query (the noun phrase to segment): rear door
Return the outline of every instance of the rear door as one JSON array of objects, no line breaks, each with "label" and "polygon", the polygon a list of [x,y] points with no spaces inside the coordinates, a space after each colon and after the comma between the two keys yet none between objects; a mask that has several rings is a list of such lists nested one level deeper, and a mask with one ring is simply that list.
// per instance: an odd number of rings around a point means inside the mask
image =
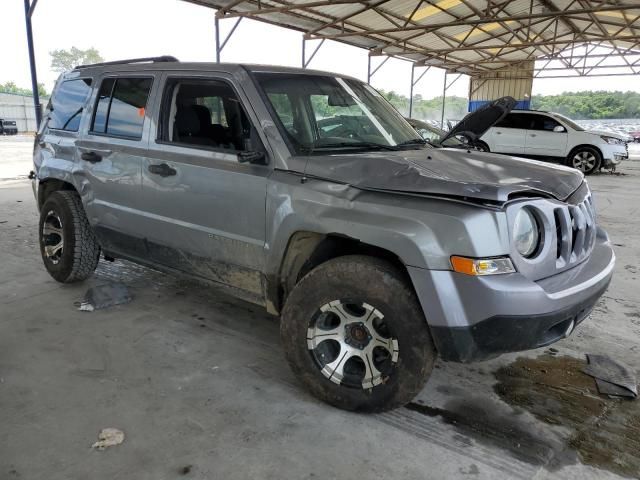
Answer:
[{"label": "rear door", "polygon": [[265,154],[264,143],[255,127],[257,121],[242,91],[234,86],[231,76],[221,73],[201,74],[173,72],[167,74],[155,117],[159,124],[150,145],[149,158],[143,162],[143,208],[146,213],[144,223],[149,252],[155,262],[236,288],[238,294],[246,293],[250,300],[262,301],[262,277],[265,243],[265,213],[267,180],[273,168],[268,165],[239,161],[239,154],[256,153]]},{"label": "rear door", "polygon": [[[526,134],[525,151],[525,155],[537,156],[564,157],[566,151],[568,139],[568,134],[566,128],[553,118],[549,116],[541,114],[531,114],[532,120],[531,125]],[[553,131],[555,129],[562,130],[560,131]]]},{"label": "rear door", "polygon": [[521,113],[511,112],[502,120],[492,127],[488,133],[490,135],[489,142],[492,151],[497,153],[518,154],[523,154],[524,150],[526,129],[530,120],[525,113]]},{"label": "rear door", "polygon": [[154,93],[154,86],[157,82],[156,74],[146,73],[119,73],[115,75],[107,74],[101,78],[90,122],[85,135],[76,142],[76,153],[90,193],[85,202],[85,208],[102,246],[108,252],[127,256],[144,254],[143,233],[140,229],[141,170],[147,151],[150,122],[148,118],[147,107]]}]

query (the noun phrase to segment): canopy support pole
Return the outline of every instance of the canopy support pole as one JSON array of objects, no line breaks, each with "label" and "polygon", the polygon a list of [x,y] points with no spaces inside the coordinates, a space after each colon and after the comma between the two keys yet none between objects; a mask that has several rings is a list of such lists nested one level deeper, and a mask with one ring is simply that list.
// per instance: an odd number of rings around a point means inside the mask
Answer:
[{"label": "canopy support pole", "polygon": [[221,44],[220,39],[220,23],[219,18],[216,14],[215,21],[215,37],[216,59],[216,63],[220,63],[221,53],[240,23],[243,17],[238,18],[229,32],[225,37]]},{"label": "canopy support pole", "polygon": [[307,39],[303,36],[302,41],[302,68],[307,68],[310,63],[313,59],[325,41],[323,38],[313,51],[308,59],[306,59],[306,43]]},{"label": "canopy support pole", "polygon": [[24,0],[25,16],[26,29],[28,49],[31,77],[33,100],[35,110],[36,128],[39,129],[42,117],[42,114],[38,89],[37,70],[35,60],[33,35],[31,19],[36,7],[37,0],[33,0],[32,4],[30,0]]},{"label": "canopy support pole", "polygon": [[414,88],[417,84],[431,68],[430,66],[427,66],[425,70],[419,75],[417,79],[415,79],[415,69],[417,65],[413,62],[411,70],[411,83],[410,87],[409,106],[409,111],[408,115],[410,118],[412,117],[413,105]]},{"label": "canopy support pole", "polygon": [[372,55],[370,51],[368,58],[367,80],[368,85],[369,84],[371,83],[371,79],[375,74],[391,57],[388,56],[372,70],[372,63],[371,59],[373,55]]},{"label": "canopy support pole", "polygon": [[445,71],[443,86],[443,96],[442,103],[441,120],[440,125],[441,123],[441,129],[446,130],[444,126],[445,102],[446,104],[446,93],[449,88],[455,84],[458,79],[461,78],[462,74],[457,74],[455,78],[451,82],[447,83],[448,71]]}]

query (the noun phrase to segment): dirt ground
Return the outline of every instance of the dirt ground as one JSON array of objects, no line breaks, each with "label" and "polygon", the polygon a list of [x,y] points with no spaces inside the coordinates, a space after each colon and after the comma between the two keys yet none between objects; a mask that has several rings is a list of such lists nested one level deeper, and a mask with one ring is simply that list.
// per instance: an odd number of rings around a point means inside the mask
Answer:
[{"label": "dirt ground", "polygon": [[[531,479],[640,478],[640,401],[615,400],[598,395],[593,380],[581,372],[587,353],[602,353],[625,362],[640,375],[640,295],[637,260],[640,256],[640,161],[625,162],[617,175],[602,174],[589,177],[601,223],[612,237],[617,255],[616,273],[609,289],[592,314],[571,337],[547,349],[503,356],[488,362],[466,365],[439,362],[425,390],[407,407],[379,415],[359,415],[340,411],[316,401],[295,381],[284,360],[279,343],[277,320],[254,306],[191,283],[125,262],[101,262],[95,277],[83,284],[59,285],[46,274],[37,250],[37,214],[29,182],[20,178],[31,144],[10,145],[0,142],[0,177],[15,179],[0,182],[0,479],[59,480],[90,479],[432,479],[455,478],[488,479]],[[76,304],[90,287],[112,279],[126,283],[135,297],[131,303],[96,312],[80,312]],[[125,433],[124,443],[99,451],[91,448],[102,428],[118,428]],[[11,165],[18,174],[2,175],[4,165]]]}]

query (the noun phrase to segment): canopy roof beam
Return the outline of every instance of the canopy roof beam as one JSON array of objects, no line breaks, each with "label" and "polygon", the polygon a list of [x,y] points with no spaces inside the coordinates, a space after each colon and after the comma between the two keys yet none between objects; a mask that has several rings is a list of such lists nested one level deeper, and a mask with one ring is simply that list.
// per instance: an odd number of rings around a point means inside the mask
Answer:
[{"label": "canopy roof beam", "polygon": [[433,23],[426,25],[407,25],[406,27],[398,28],[375,29],[356,32],[346,32],[334,34],[323,34],[317,33],[330,25],[324,25],[318,28],[314,28],[315,33],[308,32],[310,37],[321,37],[331,39],[343,38],[361,35],[376,35],[394,33],[402,33],[417,30],[424,30],[427,32],[432,32],[443,28],[459,26],[472,26],[496,23],[496,22],[519,21],[544,18],[545,19],[566,17],[570,15],[581,15],[594,13],[613,12],[621,12],[625,10],[636,10],[640,7],[637,4],[633,5],[623,5],[607,7],[587,8],[560,11],[513,15],[508,15],[497,17],[471,18],[440,23]]}]

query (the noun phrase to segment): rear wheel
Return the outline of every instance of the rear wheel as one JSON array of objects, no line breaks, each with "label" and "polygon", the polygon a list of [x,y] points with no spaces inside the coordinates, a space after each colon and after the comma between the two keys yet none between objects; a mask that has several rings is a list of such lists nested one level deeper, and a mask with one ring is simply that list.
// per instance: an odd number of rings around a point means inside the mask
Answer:
[{"label": "rear wheel", "polygon": [[568,158],[568,165],[581,171],[586,175],[589,175],[598,169],[601,165],[602,159],[600,152],[593,148],[587,147],[581,147],[573,151],[572,151]]},{"label": "rear wheel", "polygon": [[83,280],[89,277],[98,265],[100,250],[99,244],[84,212],[80,198],[76,192],[70,191],[58,191],[51,194],[44,203],[41,209],[39,228],[40,249],[44,264],[50,275],[56,280],[63,283],[70,283]]},{"label": "rear wheel", "polygon": [[367,412],[385,411],[408,403],[422,389],[432,370],[436,355],[430,333],[414,291],[402,272],[388,262],[365,256],[345,256],[328,261],[312,271],[301,280],[291,293],[283,310],[281,322],[281,336],[287,359],[293,371],[312,394],[326,402],[342,409]]}]

